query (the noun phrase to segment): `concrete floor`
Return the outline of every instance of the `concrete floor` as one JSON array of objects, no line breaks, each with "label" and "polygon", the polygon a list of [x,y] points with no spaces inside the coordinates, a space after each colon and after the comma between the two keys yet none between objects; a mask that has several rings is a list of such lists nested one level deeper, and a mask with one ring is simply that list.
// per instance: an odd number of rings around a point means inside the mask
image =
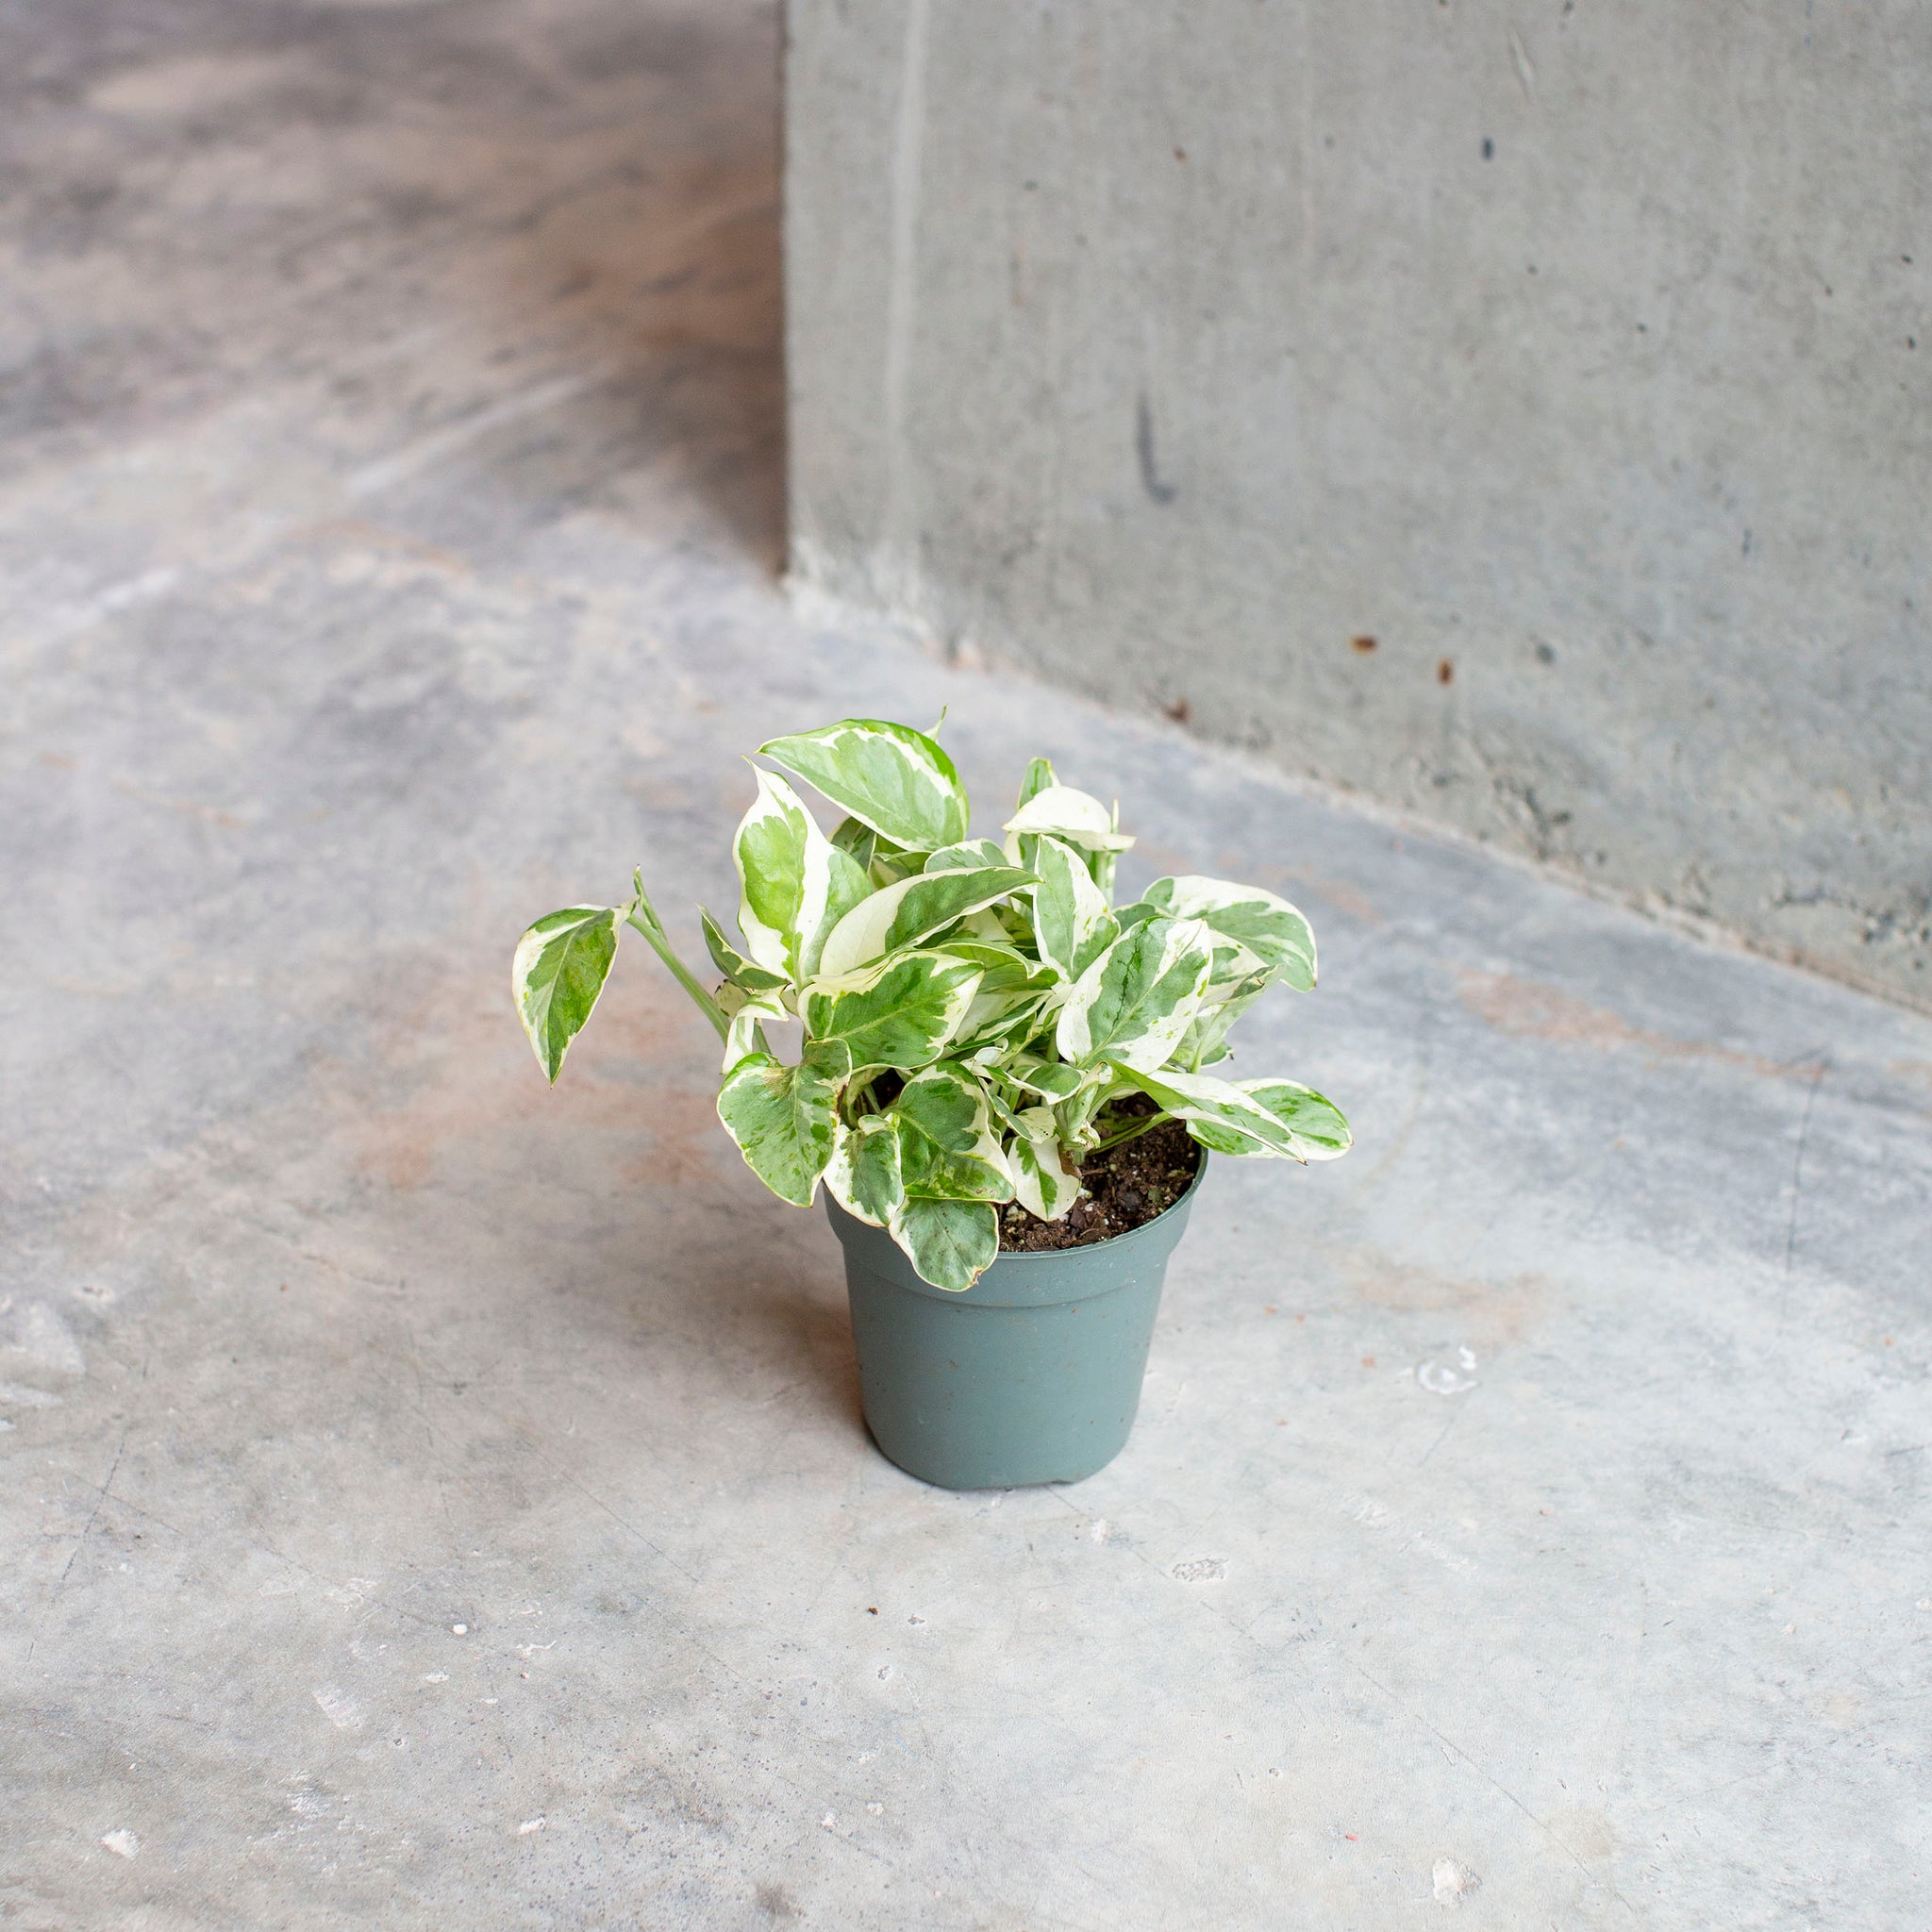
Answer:
[{"label": "concrete floor", "polygon": [[[4,969],[0,1922],[26,1928],[427,1927],[1923,1927],[1932,1887],[1925,1681],[1932,1642],[1932,1324],[1927,1318],[1932,1024],[1752,958],[1714,953],[1477,853],[1356,815],[1154,727],[790,612],[774,580],[779,481],[772,23],[762,8],[589,0],[440,6],[78,2],[0,12],[0,535],[8,702],[0,728]],[[834,1241],[762,1193],[712,1122],[713,1040],[638,945],[553,1094],[511,1018],[506,962],[525,919],[648,872],[667,910],[728,900],[726,841],[760,736],[856,708],[925,721],[941,708],[969,779],[996,807],[1034,749],[1124,806],[1149,868],[1216,869],[1291,891],[1324,940],[1323,991],[1257,1015],[1244,1064],[1305,1076],[1349,1108],[1358,1150],[1324,1171],[1222,1163],[1174,1265],[1137,1436],[1116,1466],[1075,1489],[958,1497],[901,1476],[862,1435]]]}]

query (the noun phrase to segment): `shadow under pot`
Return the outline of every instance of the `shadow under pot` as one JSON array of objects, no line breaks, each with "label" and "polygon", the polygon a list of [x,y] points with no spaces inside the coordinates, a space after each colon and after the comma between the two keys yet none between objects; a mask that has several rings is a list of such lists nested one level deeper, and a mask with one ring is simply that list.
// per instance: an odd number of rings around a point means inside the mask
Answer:
[{"label": "shadow under pot", "polygon": [[1126,1443],[1134,1423],[1169,1257],[1183,1232],[1208,1162],[1205,1149],[1188,1191],[1156,1219],[1104,1241],[1061,1250],[1002,1253],[969,1290],[953,1293],[924,1282],[886,1230],[857,1220],[825,1194],[828,1218],[843,1247],[865,1420],[877,1447],[895,1464],[924,1481],[952,1490],[999,1489],[1081,1480],[1108,1465]]}]

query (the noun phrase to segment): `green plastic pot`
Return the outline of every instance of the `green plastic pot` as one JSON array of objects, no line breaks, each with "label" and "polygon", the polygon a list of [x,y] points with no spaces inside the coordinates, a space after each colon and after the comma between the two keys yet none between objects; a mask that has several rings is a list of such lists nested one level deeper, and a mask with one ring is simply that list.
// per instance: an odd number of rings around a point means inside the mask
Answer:
[{"label": "green plastic pot", "polygon": [[967,1291],[950,1292],[923,1282],[886,1230],[859,1222],[826,1195],[827,1215],[843,1247],[865,1420],[875,1443],[892,1462],[924,1482],[958,1491],[1078,1481],[1105,1467],[1124,1446],[1134,1423],[1169,1256],[1183,1233],[1208,1160],[1205,1152],[1188,1191],[1153,1221],[1101,1243],[1043,1253],[1003,1253]]}]

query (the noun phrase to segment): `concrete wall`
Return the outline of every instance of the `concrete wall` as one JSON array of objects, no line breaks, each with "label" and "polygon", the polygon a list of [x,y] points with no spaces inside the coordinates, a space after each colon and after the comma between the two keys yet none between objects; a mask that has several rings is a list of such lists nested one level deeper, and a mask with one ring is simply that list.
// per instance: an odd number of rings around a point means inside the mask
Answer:
[{"label": "concrete wall", "polygon": [[1932,673],[1926,638],[1932,439],[1932,10],[1920,0],[1705,5],[1686,0],[1388,0],[970,6],[963,0],[792,0],[789,28],[787,223],[793,575],[803,583],[910,617],[940,634],[1528,853],[1618,893],[1713,919],[1762,945],[1932,1004]]}]

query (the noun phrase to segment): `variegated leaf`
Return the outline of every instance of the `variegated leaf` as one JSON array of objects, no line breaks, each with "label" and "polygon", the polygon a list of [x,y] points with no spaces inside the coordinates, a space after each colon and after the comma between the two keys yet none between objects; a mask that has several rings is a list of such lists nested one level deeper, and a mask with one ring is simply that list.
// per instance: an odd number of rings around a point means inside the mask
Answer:
[{"label": "variegated leaf", "polygon": [[1190,1123],[1191,1133],[1215,1151],[1240,1156],[1272,1155],[1310,1162],[1340,1158],[1352,1146],[1352,1134],[1339,1109],[1323,1096],[1301,1084],[1277,1078],[1262,1078],[1238,1083],[1240,1090],[1248,1094],[1287,1128],[1293,1141],[1291,1149],[1264,1143],[1251,1133],[1222,1124]]},{"label": "variegated leaf", "polygon": [[983,982],[957,1032],[953,1051],[962,1058],[1014,1037],[1024,1037],[1021,1029],[1030,1029],[1041,1008],[1043,993],[1020,990],[987,991]]},{"label": "variegated leaf", "polygon": [[773,991],[789,984],[784,974],[772,972],[746,958],[731,946],[712,915],[701,906],[700,910],[701,925],[708,951],[714,964],[729,982],[747,991]]},{"label": "variegated leaf", "polygon": [[526,930],[516,946],[512,966],[512,990],[517,1010],[540,1064],[552,1083],[557,1079],[569,1045],[590,1017],[614,959],[622,908],[571,908],[545,916]]},{"label": "variegated leaf", "polygon": [[1155,1073],[1123,1068],[1124,1075],[1167,1112],[1189,1123],[1191,1133],[1206,1146],[1228,1154],[1266,1154],[1306,1162],[1307,1156],[1297,1136],[1259,1099],[1245,1089],[1209,1075],[1169,1071]]},{"label": "variegated leaf", "polygon": [[1251,1006],[1273,981],[1266,972],[1257,972],[1224,988],[1216,988],[1211,978],[1208,993],[1173,1055],[1175,1064],[1192,1071],[1229,1058],[1226,1037],[1235,1020]]},{"label": "variegated leaf", "polygon": [[759,751],[809,783],[845,811],[888,839],[910,850],[930,852],[966,838],[969,808],[966,794],[951,759],[931,737],[899,724],[851,718],[823,728],[770,741]]},{"label": "variegated leaf", "polygon": [[1266,890],[1197,875],[1158,879],[1141,897],[1164,917],[1199,918],[1220,936],[1246,951],[1252,963],[1235,961],[1234,971],[1241,974],[1260,966],[1298,990],[1310,991],[1316,983],[1316,949],[1312,930],[1306,917],[1290,903]]},{"label": "variegated leaf", "polygon": [[923,874],[875,891],[850,910],[826,938],[817,966],[824,977],[842,976],[903,947],[915,944],[1009,893],[1035,883],[1034,874],[1006,866]]},{"label": "variegated leaf", "polygon": [[982,869],[989,867],[1003,867],[1008,862],[1003,847],[996,841],[983,840],[966,841],[944,847],[933,853],[926,858],[924,871],[927,876],[943,871]]},{"label": "variegated leaf", "polygon": [[726,1015],[727,1026],[721,1071],[727,1074],[749,1055],[769,1055],[772,1049],[762,1028],[767,1022],[783,1022],[793,1017],[772,991],[749,991],[728,980],[721,985],[715,997],[719,1008]]},{"label": "variegated leaf", "polygon": [[1069,1101],[1085,1087],[1105,1079],[1105,1069],[1079,1070],[1057,1059],[1050,1059],[1024,1051],[1008,1056],[1002,1071],[1016,1085],[1049,1101]]},{"label": "variegated leaf", "polygon": [[812,1205],[819,1180],[833,1153],[838,1086],[808,1061],[786,1067],[767,1054],[754,1054],[738,1063],[725,1077],[718,1100],[718,1114],[754,1173],[779,1197],[800,1207]]},{"label": "variegated leaf", "polygon": [[834,1152],[824,1177],[833,1195],[850,1214],[875,1226],[888,1226],[904,1203],[898,1138],[888,1117],[869,1114],[851,1128],[839,1126]]},{"label": "variegated leaf", "polygon": [[908,1196],[952,1200],[1008,1201],[1013,1197],[1013,1186],[999,1141],[991,1132],[987,1096],[977,1081],[954,1065],[942,1064],[926,1068],[908,1082],[890,1110],[900,1141],[902,1178]]},{"label": "variegated leaf", "polygon": [[1074,982],[1117,937],[1121,928],[1091,875],[1084,857],[1049,834],[1037,838],[1033,863],[1041,881],[1032,893],[1034,928],[1041,958],[1053,966],[1062,978]]},{"label": "variegated leaf", "polygon": [[913,951],[895,955],[839,982],[822,982],[805,994],[802,1011],[814,1052],[843,1052],[851,1074],[868,1068],[919,1069],[938,1058],[967,1015],[980,980],[979,969],[968,961],[935,952]]},{"label": "variegated leaf", "polygon": [[743,890],[738,921],[755,964],[800,985],[816,973],[826,935],[872,891],[871,882],[851,856],[826,840],[800,800],[783,779],[754,767],[759,795],[739,826],[734,853]]},{"label": "variegated leaf", "polygon": [[1044,991],[1055,983],[1053,970],[1019,951],[1009,941],[993,941],[976,938],[961,938],[941,941],[934,949],[971,961],[982,969],[981,991]]},{"label": "variegated leaf", "polygon": [[1081,1193],[1081,1177],[1065,1167],[1053,1109],[1044,1107],[1024,1109],[1014,1118],[1018,1131],[1008,1151],[1008,1162],[1013,1177],[1016,1199],[1031,1213],[1045,1221],[1058,1221],[1070,1212]]},{"label": "variegated leaf", "polygon": [[895,1241],[926,1283],[949,1291],[968,1291],[999,1255],[998,1217],[992,1205],[975,1202],[908,1197],[889,1225]]},{"label": "variegated leaf", "polygon": [[1062,1059],[1082,1066],[1103,1058],[1121,1065],[1151,1071],[1169,1059],[1199,1006],[1211,964],[1211,943],[1200,923],[1156,919],[1126,929],[1074,984],[1058,1018],[1056,1043]]},{"label": "variegated leaf", "polygon": [[1051,761],[1038,756],[1030,760],[1017,797],[1016,809],[1023,808],[1036,796],[1058,783]]},{"label": "variegated leaf", "polygon": [[1027,799],[1003,828],[1011,835],[1048,834],[1087,850],[1120,852],[1132,846],[1134,840],[1119,833],[1112,813],[1096,797],[1073,788],[1055,783]]}]

